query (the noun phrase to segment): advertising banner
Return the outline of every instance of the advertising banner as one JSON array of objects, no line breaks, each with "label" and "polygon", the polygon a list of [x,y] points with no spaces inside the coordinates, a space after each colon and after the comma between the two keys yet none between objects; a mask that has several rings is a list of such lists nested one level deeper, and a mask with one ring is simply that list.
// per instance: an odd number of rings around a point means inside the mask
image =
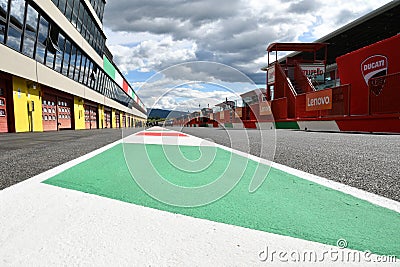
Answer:
[{"label": "advertising banner", "polygon": [[[400,46],[400,34],[373,44],[342,56],[336,59],[338,67],[341,84],[351,84],[351,92],[350,109],[352,114],[363,115],[368,114],[369,110],[369,104],[368,99],[370,94],[368,84],[370,79],[399,72],[400,72],[400,54],[398,49]],[[380,95],[382,88],[375,86],[373,92],[375,97]]]},{"label": "advertising banner", "polygon": [[275,82],[275,65],[272,66],[267,69],[267,71],[268,85],[274,84]]},{"label": "advertising banner", "polygon": [[235,118],[241,118],[242,116],[242,107],[237,107],[235,110]]},{"label": "advertising banner", "polygon": [[311,79],[322,80],[324,79],[325,67],[325,65],[320,63],[316,64],[300,64],[300,67],[305,75],[309,78]]},{"label": "advertising banner", "polygon": [[268,102],[260,102],[259,105],[259,109],[260,115],[272,115],[271,107],[270,106]]},{"label": "advertising banner", "polygon": [[327,110],[332,109],[332,89],[327,89],[323,90],[305,94],[306,95],[306,111],[310,111]]}]

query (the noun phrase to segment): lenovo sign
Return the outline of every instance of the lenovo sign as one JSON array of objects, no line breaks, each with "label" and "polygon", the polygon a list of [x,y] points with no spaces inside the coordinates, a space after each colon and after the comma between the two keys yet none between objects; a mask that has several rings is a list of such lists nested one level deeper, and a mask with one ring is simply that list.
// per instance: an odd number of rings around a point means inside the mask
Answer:
[{"label": "lenovo sign", "polygon": [[332,89],[326,89],[324,90],[318,91],[306,94],[306,111],[327,110],[332,109]]}]

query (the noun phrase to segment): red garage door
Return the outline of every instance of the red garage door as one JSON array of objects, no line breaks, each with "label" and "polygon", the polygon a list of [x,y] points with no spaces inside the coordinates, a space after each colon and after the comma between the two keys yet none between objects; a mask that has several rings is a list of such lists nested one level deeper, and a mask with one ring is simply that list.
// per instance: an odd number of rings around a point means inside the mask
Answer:
[{"label": "red garage door", "polygon": [[97,129],[98,114],[97,110],[97,106],[94,106],[85,104],[84,106],[85,110],[85,128],[88,129]]},{"label": "red garage door", "polygon": [[112,128],[111,121],[111,109],[105,108],[104,111],[105,124],[105,128]]},{"label": "red garage door", "polygon": [[4,80],[0,77],[0,132],[8,132],[9,130],[8,123],[7,118],[8,120],[7,107],[7,98],[6,85],[6,81]]},{"label": "red garage door", "polygon": [[122,127],[126,128],[127,127],[126,122],[126,116],[124,113],[122,116]]},{"label": "red garage door", "polygon": [[6,98],[2,96],[0,96],[0,132],[8,132],[7,116],[6,105]]},{"label": "red garage door", "polygon": [[42,98],[42,108],[43,130],[46,131],[54,131],[64,129],[72,129],[72,100],[66,98],[53,95],[49,94],[44,94]]},{"label": "red garage door", "polygon": [[116,111],[115,114],[116,118],[115,116],[116,122],[116,128],[120,128],[120,115],[119,111]]},{"label": "red garage door", "polygon": [[57,101],[56,96],[48,95],[43,95],[42,100],[42,109],[43,129],[45,131],[56,131],[57,129]]},{"label": "red garage door", "polygon": [[72,101],[64,98],[58,97],[57,106],[58,104],[58,121],[59,129],[71,129],[72,127],[72,112],[71,114],[72,107]]}]

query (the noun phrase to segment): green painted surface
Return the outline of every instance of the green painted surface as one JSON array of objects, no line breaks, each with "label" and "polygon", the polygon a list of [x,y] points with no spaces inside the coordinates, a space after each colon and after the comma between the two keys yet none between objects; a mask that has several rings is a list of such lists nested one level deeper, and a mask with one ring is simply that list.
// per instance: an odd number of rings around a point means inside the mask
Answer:
[{"label": "green painted surface", "polygon": [[106,56],[103,56],[103,67],[105,72],[114,80],[115,80],[115,73],[116,71],[114,67],[110,61],[108,60]]},{"label": "green painted surface", "polygon": [[224,123],[224,126],[227,128],[233,128],[233,124],[231,123]]},{"label": "green painted surface", "polygon": [[298,122],[275,122],[275,128],[278,129],[294,129],[299,130],[300,128],[298,124],[296,123]]},{"label": "green painted surface", "polygon": [[[171,206],[160,202],[150,197],[141,190],[132,178],[125,163],[122,145],[118,145],[44,182],[53,185],[89,193],[157,209],[239,226],[334,245],[339,238],[343,238],[347,240],[349,248],[362,251],[367,250],[384,255],[393,255],[400,256],[400,214],[334,190],[325,187],[272,168],[262,186],[254,193],[249,193],[248,188],[252,175],[256,169],[257,163],[250,161],[245,170],[242,178],[235,188],[222,198],[208,205],[194,208],[186,208]],[[226,169],[226,159],[242,160],[246,159],[221,149],[217,149],[216,159],[208,168],[197,174],[193,174],[174,168],[164,155],[162,145],[149,145],[131,144],[125,146],[129,154],[129,160],[135,160],[136,166],[141,166],[152,162],[157,170],[167,180],[173,183],[189,186],[198,186],[211,181]],[[196,160],[200,156],[200,149],[196,147],[180,147],[183,154],[190,160]],[[148,157],[142,154],[143,149],[147,149]],[[144,175],[151,175],[144,170]],[[207,150],[202,150],[201,153],[207,153]]]}]

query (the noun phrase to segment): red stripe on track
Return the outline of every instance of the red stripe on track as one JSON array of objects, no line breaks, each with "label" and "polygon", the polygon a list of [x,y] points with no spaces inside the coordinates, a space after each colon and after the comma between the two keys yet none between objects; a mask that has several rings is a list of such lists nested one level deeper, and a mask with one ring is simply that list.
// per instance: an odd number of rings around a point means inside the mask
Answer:
[{"label": "red stripe on track", "polygon": [[182,133],[168,132],[141,132],[136,134],[136,135],[145,136],[175,136],[182,137],[186,137],[188,136]]}]

